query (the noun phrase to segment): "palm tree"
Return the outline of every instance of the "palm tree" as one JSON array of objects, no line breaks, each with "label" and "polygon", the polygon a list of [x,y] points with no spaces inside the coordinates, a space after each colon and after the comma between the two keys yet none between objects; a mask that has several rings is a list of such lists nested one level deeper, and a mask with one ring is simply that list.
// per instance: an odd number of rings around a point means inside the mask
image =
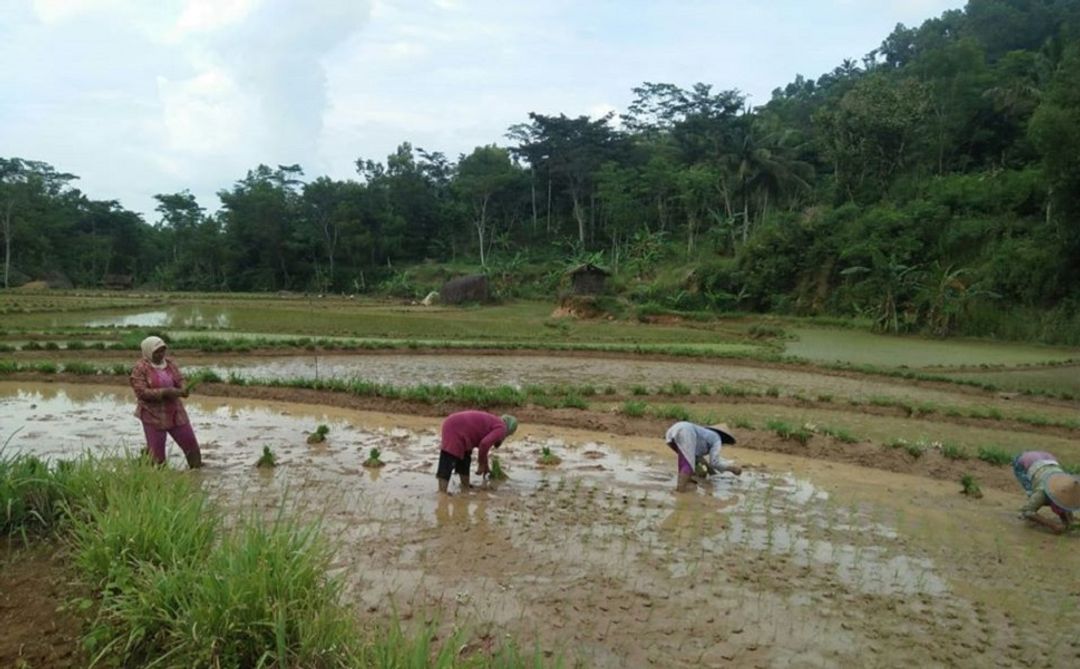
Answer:
[{"label": "palm tree", "polygon": [[[720,158],[727,176],[721,186],[731,217],[742,217],[742,240],[745,244],[754,220],[760,221],[764,219],[772,202],[778,202],[802,190],[809,189],[813,173],[811,165],[796,158],[795,135],[790,129],[766,133],[756,133],[751,121],[746,120],[733,135],[731,150]],[[730,212],[730,204],[733,199],[741,204],[741,213]]]}]

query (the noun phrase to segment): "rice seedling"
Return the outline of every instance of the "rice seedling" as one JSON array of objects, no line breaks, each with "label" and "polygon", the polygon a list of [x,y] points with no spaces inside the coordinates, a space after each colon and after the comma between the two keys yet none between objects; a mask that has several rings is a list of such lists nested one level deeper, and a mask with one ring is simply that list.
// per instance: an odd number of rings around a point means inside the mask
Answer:
[{"label": "rice seedling", "polygon": [[317,444],[325,442],[326,438],[330,431],[330,428],[324,424],[320,424],[315,431],[308,435],[306,442],[309,444]]},{"label": "rice seedling", "polygon": [[690,420],[690,412],[684,407],[677,405],[669,405],[656,408],[655,413],[657,417],[678,421],[686,421]]},{"label": "rice seedling", "polygon": [[39,373],[48,374],[56,374],[59,368],[57,364],[52,362],[41,362],[28,367],[30,369]]},{"label": "rice seedling", "polygon": [[719,395],[733,397],[744,397],[749,395],[752,393],[747,389],[729,385],[720,385],[717,390]]},{"label": "rice seedling", "polygon": [[561,458],[554,454],[548,446],[544,446],[541,450],[541,454],[537,461],[541,466],[556,466],[562,463]]},{"label": "rice seedling", "polygon": [[277,462],[276,457],[270,447],[264,445],[262,454],[258,459],[256,463],[256,467],[261,468],[273,468],[277,466]]},{"label": "rice seedling", "polygon": [[766,389],[764,394],[769,397],[776,398],[780,396],[780,391],[778,387],[774,386],[770,386],[770,387]]},{"label": "rice seedling", "polygon": [[626,400],[622,405],[620,411],[625,415],[632,417],[641,417],[645,415],[648,405],[642,401]]},{"label": "rice seedling", "polygon": [[667,385],[662,387],[658,390],[658,394],[672,396],[683,396],[690,395],[692,391],[690,387],[680,382],[675,381]]},{"label": "rice seedling", "polygon": [[946,443],[941,445],[941,452],[944,457],[951,460],[965,460],[970,458],[970,455],[968,451],[962,447],[950,443]]},{"label": "rice seedling", "polygon": [[491,461],[491,465],[489,474],[489,478],[494,481],[500,481],[507,480],[509,477],[506,472],[501,463],[501,459],[497,456],[492,456]]},{"label": "rice seedling", "polygon": [[648,388],[644,386],[640,385],[635,385],[631,387],[631,394],[637,396],[641,396],[649,394]]},{"label": "rice seedling", "polygon": [[961,477],[960,481],[962,488],[961,493],[966,496],[974,498],[981,498],[983,495],[981,488],[975,478],[971,474],[966,474]]},{"label": "rice seedling", "polygon": [[999,447],[995,446],[983,446],[978,449],[978,459],[993,465],[1006,465],[1012,462],[1013,457],[1010,453]]},{"label": "rice seedling", "polygon": [[109,370],[110,374],[117,376],[122,376],[130,374],[131,370],[130,366],[126,364],[121,363],[117,363],[110,366]]},{"label": "rice seedling", "polygon": [[819,431],[823,434],[831,437],[842,443],[857,443],[860,439],[847,431],[841,428],[822,427]]},{"label": "rice seedling", "polygon": [[812,431],[805,427],[795,428],[783,421],[771,420],[766,422],[766,428],[772,430],[782,439],[790,441],[794,441],[804,446],[808,444],[813,435]]},{"label": "rice seedling", "polygon": [[95,375],[98,373],[98,369],[93,365],[89,363],[78,361],[71,361],[63,364],[62,370],[63,372],[77,375]]},{"label": "rice seedling", "polygon": [[380,468],[386,465],[381,459],[381,453],[380,449],[376,447],[371,447],[368,458],[362,463],[365,468]]},{"label": "rice seedling", "polygon": [[904,449],[909,455],[916,459],[920,458],[926,450],[926,446],[920,442],[906,443]]},{"label": "rice seedling", "polygon": [[816,398],[818,402],[829,403],[833,401],[833,394],[819,394]]}]

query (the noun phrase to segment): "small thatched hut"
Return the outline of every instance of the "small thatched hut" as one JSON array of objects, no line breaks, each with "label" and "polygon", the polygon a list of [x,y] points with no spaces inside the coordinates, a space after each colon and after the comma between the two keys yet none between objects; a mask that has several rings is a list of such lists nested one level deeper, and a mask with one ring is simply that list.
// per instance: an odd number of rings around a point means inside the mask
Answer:
[{"label": "small thatched hut", "polygon": [[133,288],[134,284],[134,275],[112,274],[108,274],[103,277],[102,282],[103,287],[110,289],[119,289],[128,290]]},{"label": "small thatched hut", "polygon": [[606,279],[611,273],[605,269],[590,263],[585,263],[567,272],[571,285],[571,295],[596,295],[604,292]]},{"label": "small thatched hut", "polygon": [[439,300],[445,304],[459,304],[467,302],[486,302],[490,296],[488,278],[484,275],[470,275],[448,281],[439,292]]}]

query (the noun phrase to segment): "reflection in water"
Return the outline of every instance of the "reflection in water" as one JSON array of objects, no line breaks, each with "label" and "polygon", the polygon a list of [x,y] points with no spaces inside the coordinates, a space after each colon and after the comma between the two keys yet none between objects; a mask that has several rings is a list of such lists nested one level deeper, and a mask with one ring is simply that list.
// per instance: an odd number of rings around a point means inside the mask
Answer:
[{"label": "reflection in water", "polygon": [[224,329],[230,327],[229,309],[224,307],[217,308],[189,305],[172,307],[162,310],[158,310],[89,319],[81,324],[86,327],[139,327],[204,328]]}]

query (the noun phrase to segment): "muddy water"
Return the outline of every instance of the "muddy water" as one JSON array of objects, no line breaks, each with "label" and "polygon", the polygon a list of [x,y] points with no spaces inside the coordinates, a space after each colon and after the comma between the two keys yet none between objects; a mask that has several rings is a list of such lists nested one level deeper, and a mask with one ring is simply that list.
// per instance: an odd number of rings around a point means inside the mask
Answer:
[{"label": "muddy water", "polygon": [[[433,493],[438,421],[426,418],[328,410],[265,402],[227,403],[199,400],[187,404],[206,451],[207,468],[194,474],[227,505],[276,508],[282,498],[298,512],[319,518],[340,546],[337,567],[350,582],[349,596],[363,611],[468,624],[480,635],[511,634],[527,648],[536,645],[592,666],[902,666],[1071,665],[1080,651],[1070,630],[1079,624],[1071,586],[1080,580],[1080,566],[1066,539],[1045,536],[1011,518],[1015,498],[991,490],[981,503],[964,500],[947,484],[845,466],[732,449],[725,452],[749,467],[740,479],[728,475],[703,483],[695,494],[675,495],[673,457],[658,441],[529,425],[497,452],[511,479],[446,499]],[[0,383],[0,434],[22,427],[8,447],[56,456],[89,448],[138,448],[139,434],[127,390]],[[277,452],[281,465],[273,471],[258,470],[252,465],[265,444]],[[322,422],[331,428],[326,444],[308,446],[304,436]],[[378,447],[387,466],[372,471],[361,466],[371,447]],[[541,467],[536,461],[545,445],[564,460],[558,467]]]},{"label": "muddy water", "polygon": [[205,365],[192,362],[190,368],[208,367],[224,378],[231,374],[250,379],[313,378],[359,379],[397,385],[442,384],[512,385],[519,388],[526,385],[589,384],[601,390],[610,386],[625,394],[638,385],[653,391],[677,381],[697,392],[703,385],[712,393],[722,384],[762,392],[772,388],[780,389],[783,395],[799,395],[812,399],[825,395],[835,400],[886,398],[918,404],[969,409],[997,409],[1005,415],[1029,414],[1075,419],[1075,408],[1053,406],[1021,398],[1005,399],[987,395],[920,388],[902,382],[853,378],[793,370],[742,366],[728,362],[639,360],[622,358],[591,358],[576,356],[545,356],[458,354],[425,355],[412,352],[407,354],[290,356],[266,358],[225,357],[215,364]]}]

